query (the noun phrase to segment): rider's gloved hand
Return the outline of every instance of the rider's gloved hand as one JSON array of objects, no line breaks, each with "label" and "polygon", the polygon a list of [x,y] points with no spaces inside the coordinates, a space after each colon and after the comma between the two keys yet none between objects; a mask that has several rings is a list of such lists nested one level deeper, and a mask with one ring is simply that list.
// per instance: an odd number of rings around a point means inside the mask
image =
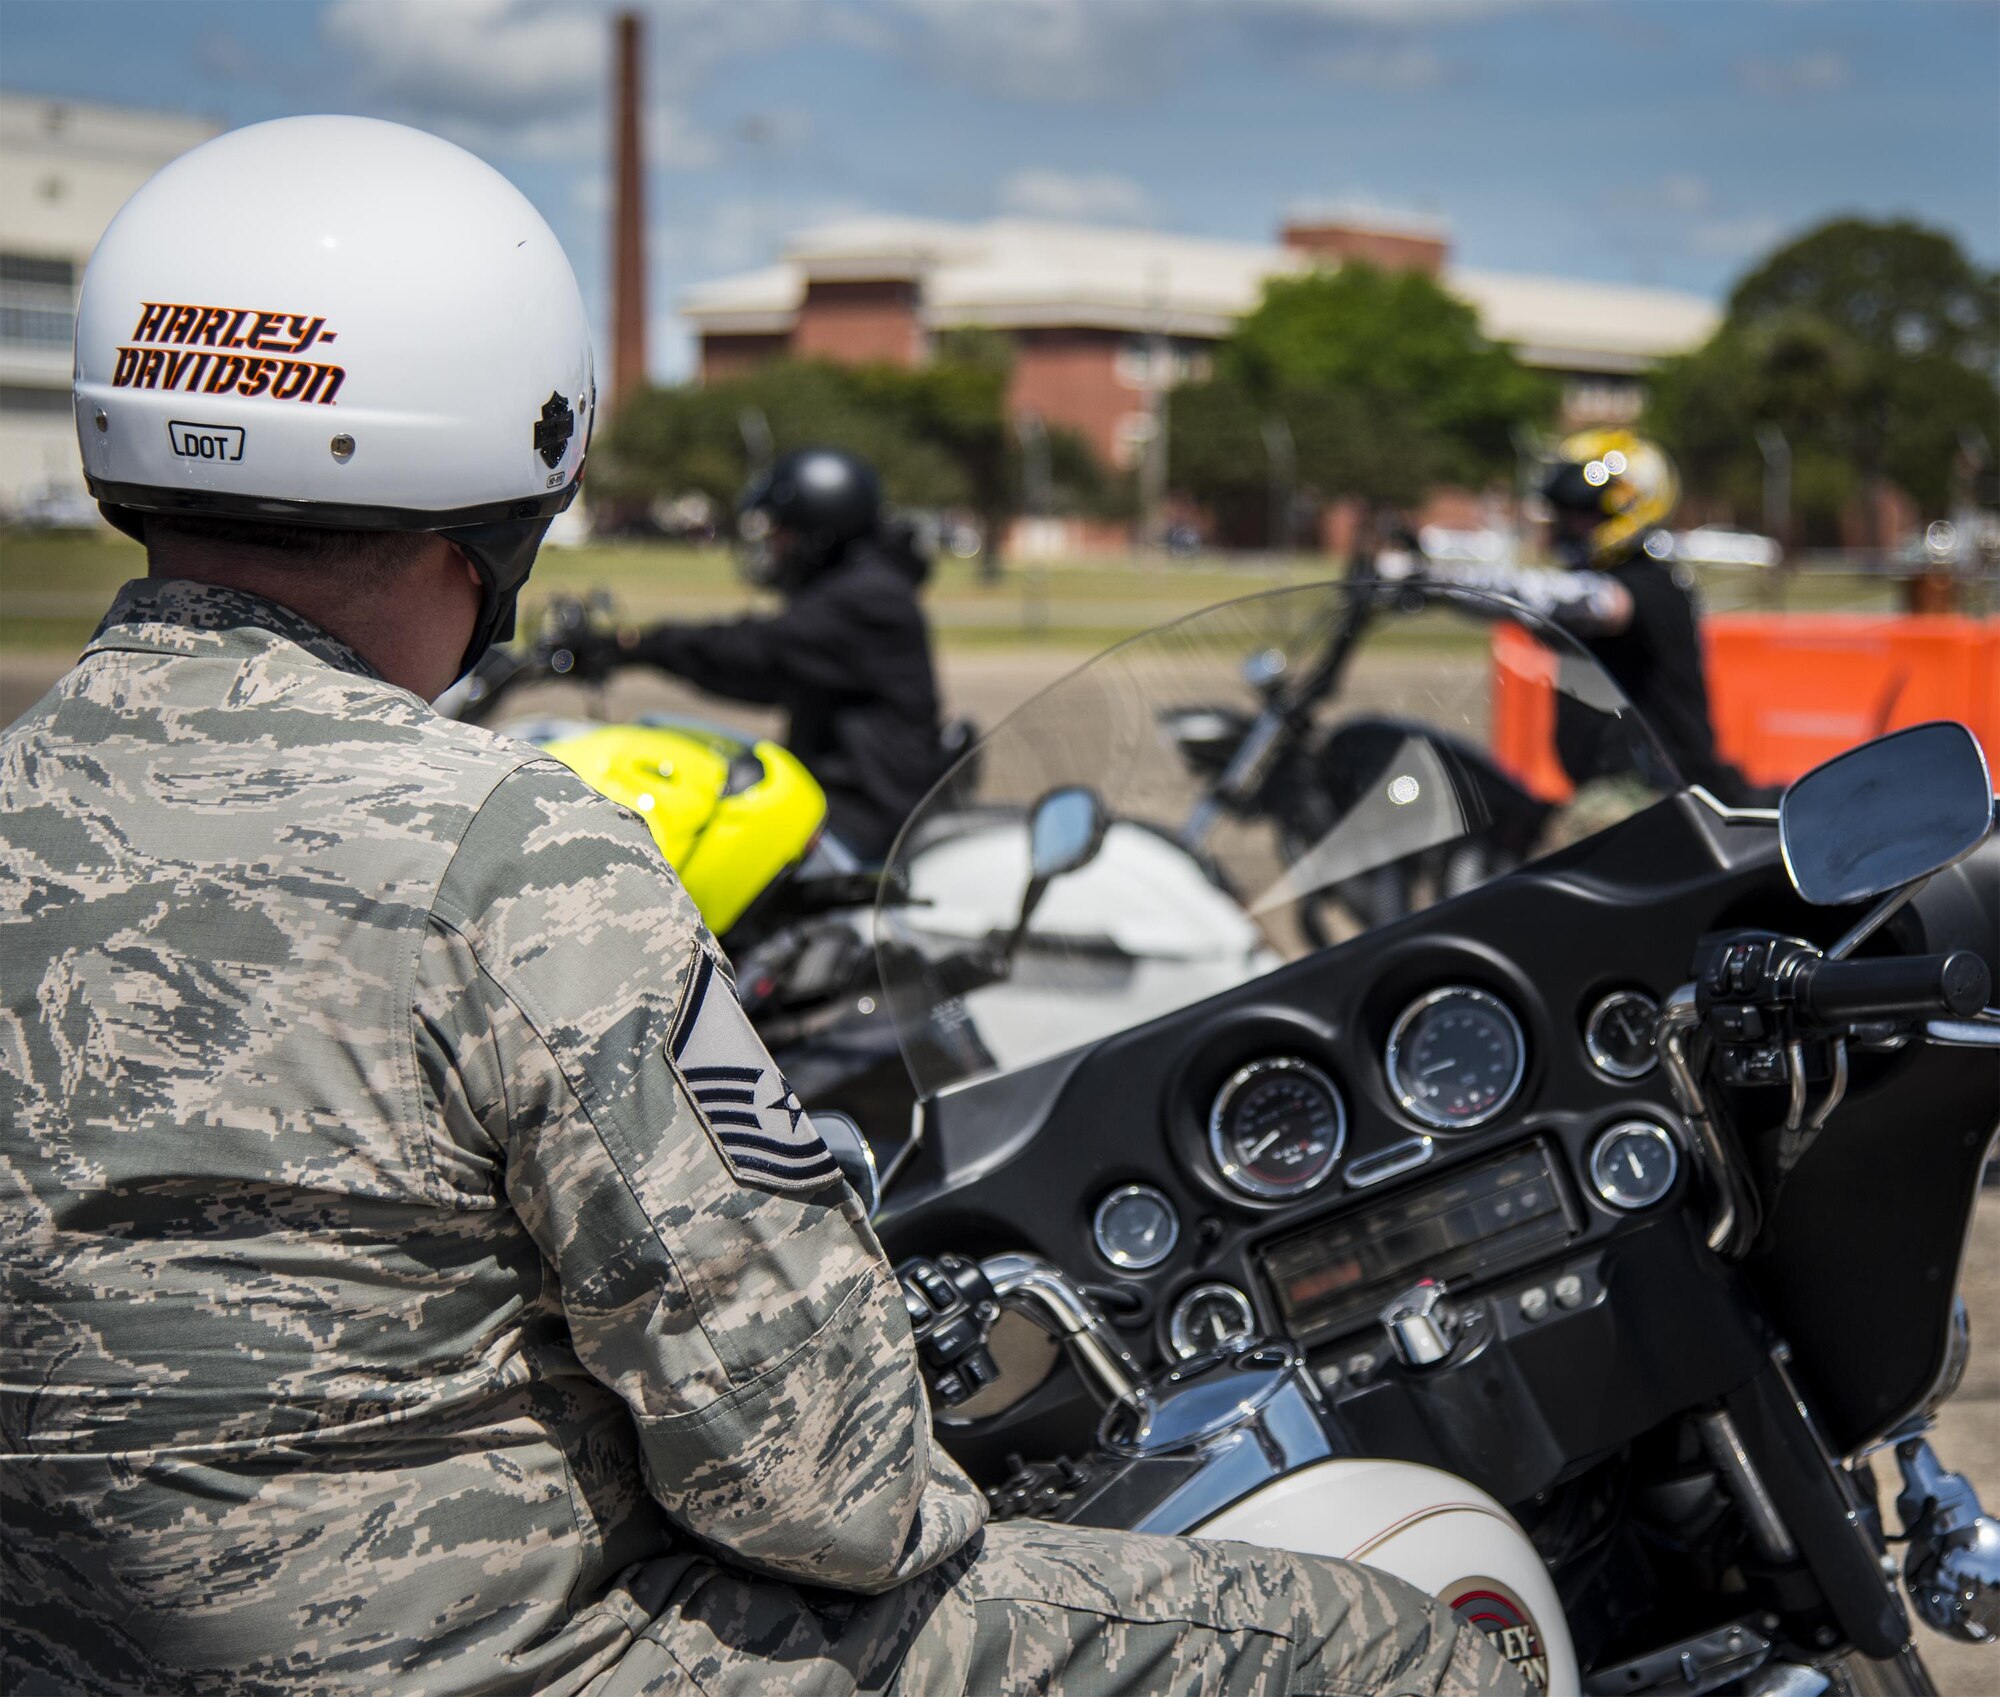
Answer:
[{"label": "rider's gloved hand", "polygon": [[[617,667],[635,658],[636,631],[598,626],[590,626],[564,632],[551,656],[551,669],[583,680],[598,680],[607,676]],[[563,664],[563,655],[569,656],[569,664]]]}]

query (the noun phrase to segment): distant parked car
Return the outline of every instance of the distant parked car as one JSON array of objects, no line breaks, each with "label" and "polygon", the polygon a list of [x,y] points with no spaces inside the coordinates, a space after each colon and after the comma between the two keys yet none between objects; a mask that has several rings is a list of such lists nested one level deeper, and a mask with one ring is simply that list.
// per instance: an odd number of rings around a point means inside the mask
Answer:
[{"label": "distant parked car", "polygon": [[95,502],[80,488],[50,483],[32,491],[11,516],[11,522],[22,529],[92,529],[104,523]]}]

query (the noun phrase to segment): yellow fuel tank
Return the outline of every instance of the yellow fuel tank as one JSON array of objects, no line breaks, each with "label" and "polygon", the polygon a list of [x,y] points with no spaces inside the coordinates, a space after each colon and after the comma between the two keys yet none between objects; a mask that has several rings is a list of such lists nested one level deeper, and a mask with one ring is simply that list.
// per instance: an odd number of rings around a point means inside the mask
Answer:
[{"label": "yellow fuel tank", "polygon": [[749,741],[709,727],[684,724],[610,724],[541,745],[593,787],[639,813],[713,932],[720,937],[810,850],[827,817],[824,793],[802,763],[780,745],[766,740]]}]

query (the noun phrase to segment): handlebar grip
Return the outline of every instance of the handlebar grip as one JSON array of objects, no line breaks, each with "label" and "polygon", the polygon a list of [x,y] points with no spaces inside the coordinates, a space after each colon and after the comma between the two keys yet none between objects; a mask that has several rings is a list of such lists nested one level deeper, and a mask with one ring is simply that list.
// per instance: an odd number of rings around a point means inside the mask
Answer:
[{"label": "handlebar grip", "polygon": [[1991,992],[1991,974],[1984,960],[1969,950],[1956,950],[1946,954],[1863,960],[1816,959],[1802,966],[1795,982],[1796,1006],[1813,1019],[1830,1025],[1879,1018],[1919,1017],[1941,1014],[1968,1015],[1984,1008]]}]

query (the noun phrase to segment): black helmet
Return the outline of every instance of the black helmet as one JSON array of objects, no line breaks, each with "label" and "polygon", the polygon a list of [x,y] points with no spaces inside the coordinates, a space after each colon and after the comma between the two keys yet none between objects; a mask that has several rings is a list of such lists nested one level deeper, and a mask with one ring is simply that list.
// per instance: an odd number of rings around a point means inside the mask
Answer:
[{"label": "black helmet", "polygon": [[841,449],[814,447],[788,451],[746,486],[738,502],[739,533],[750,549],[748,573],[760,582],[800,583],[824,567],[842,547],[878,527],[883,499],[879,477],[867,462]]}]

